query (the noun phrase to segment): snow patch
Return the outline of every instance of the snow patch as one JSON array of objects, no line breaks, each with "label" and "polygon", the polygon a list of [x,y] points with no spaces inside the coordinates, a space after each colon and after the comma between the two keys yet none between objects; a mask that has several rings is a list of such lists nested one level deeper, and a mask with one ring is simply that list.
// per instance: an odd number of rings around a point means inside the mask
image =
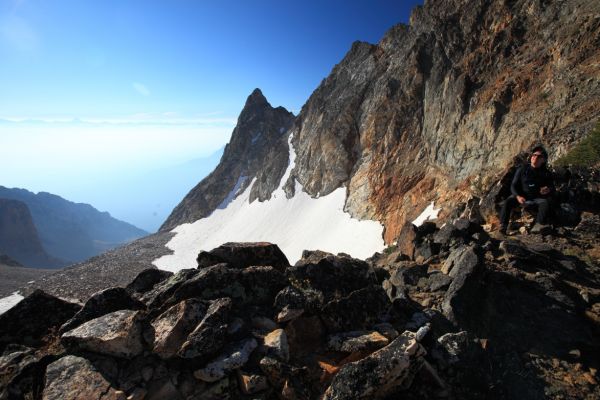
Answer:
[{"label": "snow patch", "polygon": [[438,215],[441,210],[441,208],[435,209],[434,206],[434,202],[431,202],[431,204],[412,222],[415,226],[419,226],[423,224],[424,222],[429,220],[432,219],[436,219]]},{"label": "snow patch", "polygon": [[10,309],[22,300],[24,297],[17,292],[15,292],[11,295],[3,298],[0,298],[0,315],[4,313]]},{"label": "snow patch", "polygon": [[232,202],[235,197],[236,196],[237,196],[241,186],[243,185],[247,178],[247,176],[240,176],[237,181],[233,189],[232,190],[226,197],[217,207],[217,209],[224,209]]},{"label": "snow patch", "polygon": [[335,253],[343,252],[362,259],[369,257],[375,252],[382,251],[385,246],[382,236],[384,227],[377,221],[359,221],[343,211],[346,198],[346,189],[342,186],[326,196],[314,199],[304,192],[299,182],[295,181],[295,194],[291,199],[286,198],[283,186],[288,179],[295,165],[296,155],[289,136],[290,157],[287,170],[269,201],[249,203],[250,189],[256,178],[248,186],[245,191],[236,198],[224,209],[216,209],[210,216],[189,224],[182,224],[173,229],[176,234],[166,245],[175,253],[163,256],[153,261],[154,265],[161,269],[175,272],[182,268],[197,268],[196,256],[202,250],[208,251],[227,242],[252,242],[265,241],[277,244],[292,264],[301,258],[302,251],[306,249],[313,250],[317,249]]}]

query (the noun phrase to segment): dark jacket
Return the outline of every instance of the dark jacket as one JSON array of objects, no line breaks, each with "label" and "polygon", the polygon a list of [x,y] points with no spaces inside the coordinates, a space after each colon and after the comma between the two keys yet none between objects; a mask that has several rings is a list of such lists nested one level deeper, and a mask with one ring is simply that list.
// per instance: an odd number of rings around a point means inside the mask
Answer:
[{"label": "dark jacket", "polygon": [[[539,198],[549,197],[554,193],[555,189],[552,174],[545,166],[538,168],[533,168],[530,164],[526,164],[517,170],[511,184],[511,191],[514,196],[520,195],[524,197],[528,200]],[[550,191],[547,195],[540,194],[540,188],[545,186],[549,187]]]}]

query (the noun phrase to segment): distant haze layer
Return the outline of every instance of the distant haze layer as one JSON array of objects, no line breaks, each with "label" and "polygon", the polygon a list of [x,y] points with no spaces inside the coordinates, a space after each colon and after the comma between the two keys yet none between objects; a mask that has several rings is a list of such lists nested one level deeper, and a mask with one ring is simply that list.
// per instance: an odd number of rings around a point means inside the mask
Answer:
[{"label": "distant haze layer", "polygon": [[0,120],[0,156],[3,165],[0,171],[0,184],[4,186],[24,188],[34,192],[45,191],[59,195],[71,201],[87,203],[118,218],[151,232],[157,229],[172,209],[190,189],[214,168],[218,162],[224,145],[229,139],[235,120],[225,118],[199,119],[191,120],[166,119],[162,120],[65,121],[31,120],[20,121]]}]

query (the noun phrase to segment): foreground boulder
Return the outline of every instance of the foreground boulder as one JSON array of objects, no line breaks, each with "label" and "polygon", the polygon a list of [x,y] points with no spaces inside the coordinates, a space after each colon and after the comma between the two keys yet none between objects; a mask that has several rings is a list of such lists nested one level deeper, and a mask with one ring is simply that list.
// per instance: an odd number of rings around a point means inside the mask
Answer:
[{"label": "foreground boulder", "polygon": [[0,353],[10,343],[34,347],[40,346],[44,337],[53,329],[57,329],[68,320],[74,316],[81,308],[80,304],[71,303],[48,294],[40,290],[36,290],[30,295],[21,301],[16,305],[0,316]]},{"label": "foreground boulder", "polygon": [[142,310],[146,308],[144,303],[132,298],[126,289],[122,288],[109,288],[95,294],[86,302],[81,310],[72,318],[68,321],[60,328],[60,332],[62,333],[75,328],[85,322],[109,313],[120,310]]},{"label": "foreground boulder", "polygon": [[124,392],[114,389],[101,373],[93,366],[91,362],[83,358],[69,355],[54,362],[48,366],[46,373],[46,383],[43,394],[43,400],[77,400],[88,399],[117,400],[125,400],[127,397]]},{"label": "foreground boulder", "polygon": [[335,377],[323,396],[325,400],[359,399],[368,399],[381,398],[397,390],[409,387],[415,375],[421,368],[426,350],[416,341],[414,333],[405,332],[385,347],[359,361],[345,365]]},{"label": "foreground boulder", "polygon": [[282,272],[290,266],[286,257],[276,244],[264,242],[256,243],[226,243],[208,252],[204,251],[200,252],[197,258],[198,268],[205,268],[220,263],[226,263],[235,268],[242,269],[251,266],[270,266]]},{"label": "foreground boulder", "polygon": [[61,340],[64,346],[72,350],[85,350],[97,353],[118,357],[127,358],[131,358],[142,353],[145,347],[145,342],[143,338],[144,324],[144,320],[143,315],[139,312],[128,310],[120,310],[89,321],[75,329],[67,332],[62,335]]}]

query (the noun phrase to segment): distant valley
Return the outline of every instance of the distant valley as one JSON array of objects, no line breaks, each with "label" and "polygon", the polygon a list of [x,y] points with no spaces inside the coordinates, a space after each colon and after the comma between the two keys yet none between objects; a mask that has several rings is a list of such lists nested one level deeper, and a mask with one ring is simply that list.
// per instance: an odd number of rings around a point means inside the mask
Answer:
[{"label": "distant valley", "polygon": [[89,204],[75,203],[53,194],[42,192],[35,194],[24,189],[15,188],[11,189],[0,186],[0,254],[4,254],[27,267],[48,268],[59,268],[94,256],[146,235],[147,232],[128,223],[116,219],[106,212],[100,212]]}]

